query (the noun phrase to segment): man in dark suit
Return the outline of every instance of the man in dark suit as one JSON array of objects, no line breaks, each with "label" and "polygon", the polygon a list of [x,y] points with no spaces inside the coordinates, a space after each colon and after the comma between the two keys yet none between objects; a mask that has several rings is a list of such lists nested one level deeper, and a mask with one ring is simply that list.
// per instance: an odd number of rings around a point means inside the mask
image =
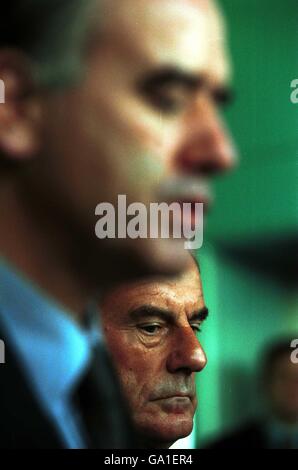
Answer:
[{"label": "man in dark suit", "polygon": [[[98,240],[95,235],[95,209],[100,202],[107,202],[116,208],[118,195],[126,195],[128,203],[140,202],[147,208],[152,201],[210,202],[209,177],[234,166],[233,148],[218,116],[217,105],[227,98],[226,88],[229,72],[225,51],[223,23],[213,1],[122,0],[12,0],[1,5],[0,52],[0,77],[5,85],[5,103],[0,105],[0,336],[6,344],[6,365],[0,367],[1,445],[11,447],[36,447],[59,446],[68,448],[129,445],[122,436],[113,437],[126,419],[115,416],[111,433],[96,430],[100,423],[109,425],[109,419],[104,416],[110,396],[120,401],[114,389],[100,328],[96,323],[92,299],[97,296],[98,286],[104,288],[115,282],[146,275],[179,273],[188,260],[183,241],[142,238],[136,240],[120,237],[116,240]],[[109,393],[103,389],[109,382]],[[95,372],[95,362],[101,374]],[[110,433],[111,441],[104,440]]]},{"label": "man in dark suit", "polygon": [[208,446],[209,449],[233,449],[237,448],[250,449],[298,449],[298,364],[292,361],[292,351],[291,347],[292,339],[289,338],[275,343],[266,351],[262,376],[262,388],[264,396],[264,414],[250,423],[248,423],[226,435],[221,437],[216,441]]}]

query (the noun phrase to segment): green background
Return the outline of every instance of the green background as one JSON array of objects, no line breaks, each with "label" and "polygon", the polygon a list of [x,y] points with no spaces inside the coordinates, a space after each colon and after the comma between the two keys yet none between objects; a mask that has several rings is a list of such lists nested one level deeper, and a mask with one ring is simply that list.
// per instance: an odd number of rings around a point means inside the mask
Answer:
[{"label": "green background", "polygon": [[227,20],[229,40],[234,72],[235,102],[225,115],[238,147],[240,155],[239,167],[234,173],[216,181],[217,198],[215,207],[207,222],[204,246],[199,252],[206,301],[210,310],[210,316],[200,337],[208,355],[208,366],[198,377],[199,407],[196,420],[195,435],[198,446],[256,414],[262,405],[256,379],[264,345],[284,334],[288,334],[294,338],[298,337],[298,296],[296,286],[297,275],[298,221],[298,106],[291,103],[291,82],[298,77],[298,0],[221,0],[221,5]]}]

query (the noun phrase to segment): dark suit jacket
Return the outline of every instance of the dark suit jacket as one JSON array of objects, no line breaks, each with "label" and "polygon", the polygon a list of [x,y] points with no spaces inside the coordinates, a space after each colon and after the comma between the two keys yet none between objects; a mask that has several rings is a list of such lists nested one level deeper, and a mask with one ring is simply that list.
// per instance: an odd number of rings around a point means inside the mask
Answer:
[{"label": "dark suit jacket", "polygon": [[[0,449],[59,449],[63,448],[63,443],[56,430],[48,418],[43,412],[38,402],[35,398],[25,377],[22,368],[19,364],[12,347],[5,339],[5,364],[0,364]],[[6,337],[0,333],[0,339]]]},{"label": "dark suit jacket", "polygon": [[[0,364],[0,449],[62,449],[66,446],[55,426],[44,412],[34,395],[26,378],[22,367],[12,347],[2,333],[0,327],[0,338],[5,339],[5,364]],[[108,360],[101,364],[101,368],[98,372],[99,388],[109,393],[110,399],[108,405],[114,408],[108,412],[110,429],[115,431],[109,433],[107,429],[98,430],[104,438],[102,448],[122,448],[126,449],[137,447],[137,439],[120,390],[112,365]],[[109,383],[109,389],[102,386]]]},{"label": "dark suit jacket", "polygon": [[217,440],[211,443],[204,448],[209,449],[216,450],[219,449],[264,449],[268,448],[266,443],[265,436],[263,435],[261,423],[257,421],[253,421],[234,431],[228,434],[221,437]]}]

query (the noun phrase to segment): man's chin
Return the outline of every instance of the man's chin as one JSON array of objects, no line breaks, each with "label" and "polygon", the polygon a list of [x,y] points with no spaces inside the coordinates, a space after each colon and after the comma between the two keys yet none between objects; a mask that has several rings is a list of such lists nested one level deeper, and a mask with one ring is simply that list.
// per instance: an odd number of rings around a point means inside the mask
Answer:
[{"label": "man's chin", "polygon": [[178,275],[186,268],[189,261],[189,251],[184,248],[184,240],[164,239],[148,239],[142,240],[138,247],[136,244],[136,249],[146,268],[152,275]]},{"label": "man's chin", "polygon": [[169,448],[177,441],[181,439],[185,438],[190,435],[193,429],[193,420],[188,417],[184,417],[171,417],[163,419],[160,423],[156,420],[149,425],[145,428],[140,430],[140,434],[143,436],[142,440],[144,448],[157,448],[155,449]]},{"label": "man's chin", "polygon": [[97,240],[97,251],[88,264],[90,268],[93,262],[95,265],[95,273],[98,268],[103,271],[105,279],[108,283],[139,280],[146,277],[153,276],[174,276],[180,274],[186,268],[189,261],[189,252],[184,248],[184,244],[182,240],[141,239],[134,240]]}]

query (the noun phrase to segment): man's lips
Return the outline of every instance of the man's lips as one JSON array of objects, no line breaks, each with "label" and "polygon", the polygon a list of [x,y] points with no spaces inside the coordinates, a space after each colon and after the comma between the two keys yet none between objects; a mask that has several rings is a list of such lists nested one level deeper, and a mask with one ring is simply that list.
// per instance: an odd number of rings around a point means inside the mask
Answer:
[{"label": "man's lips", "polygon": [[164,397],[153,400],[151,400],[155,402],[158,401],[173,401],[188,402],[192,401],[191,397],[187,396],[176,395],[172,396]]},{"label": "man's lips", "polygon": [[171,394],[167,394],[159,396],[156,396],[152,397],[151,401],[169,400],[172,399],[186,399],[193,400],[195,395],[191,393],[172,392]]},{"label": "man's lips", "polygon": [[193,399],[190,395],[180,394],[173,394],[175,395],[164,396],[156,399],[152,401],[154,403],[168,413],[173,413],[179,415],[187,413],[191,410],[192,414],[195,408],[195,404]]},{"label": "man's lips", "polygon": [[159,199],[162,201],[166,201],[171,204],[175,202],[180,204],[189,203],[194,206],[196,204],[200,203],[204,205],[205,212],[209,210],[214,200],[214,194],[209,182],[203,178],[188,178],[190,177],[185,178],[181,177],[176,179],[171,179],[164,183],[159,193]]}]

